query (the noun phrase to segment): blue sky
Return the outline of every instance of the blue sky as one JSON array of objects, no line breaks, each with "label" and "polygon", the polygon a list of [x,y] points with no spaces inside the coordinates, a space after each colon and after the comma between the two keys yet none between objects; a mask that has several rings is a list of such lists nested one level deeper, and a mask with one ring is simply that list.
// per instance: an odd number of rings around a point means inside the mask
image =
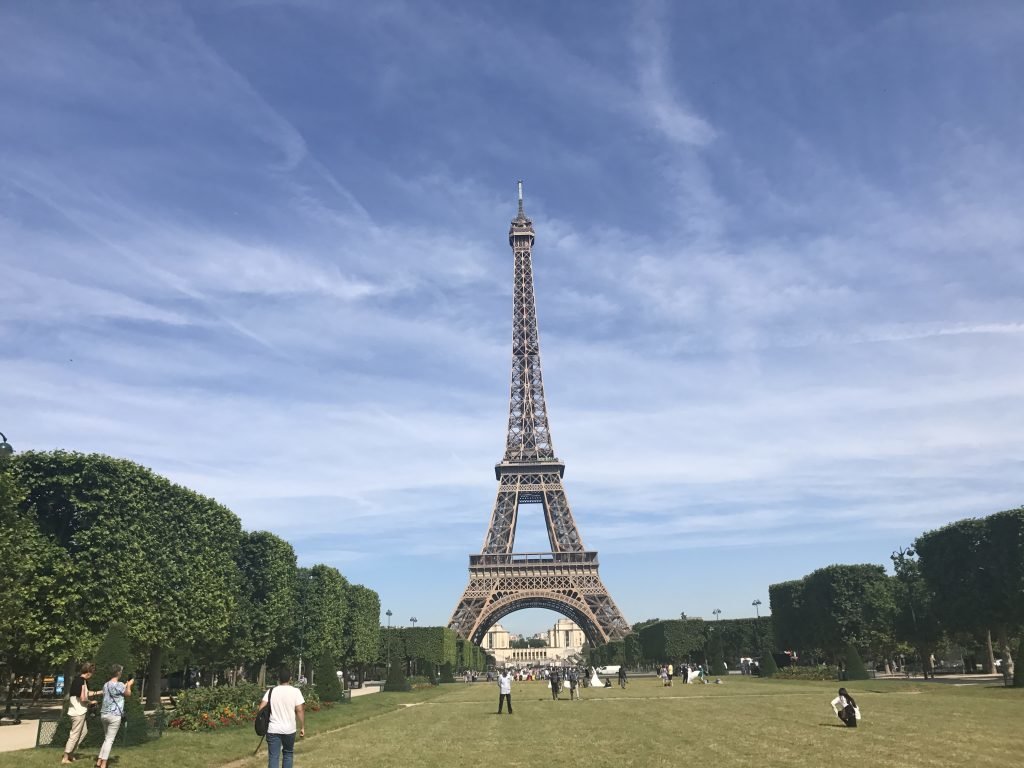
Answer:
[{"label": "blue sky", "polygon": [[[479,549],[491,508],[507,413],[512,264],[506,236],[519,177],[538,234],[534,257],[547,394],[556,453],[567,463],[566,487],[587,547],[599,550],[605,582],[630,621],[676,614],[746,616],[771,584],[834,562],[886,562],[890,551],[946,521],[1017,506],[1024,501],[1024,195],[1023,11],[1019,3],[623,3],[47,2],[13,1],[0,7],[0,423],[17,449],[64,448],[126,456],[228,504],[250,529],[268,529],[293,541],[303,564],[326,562],[379,591],[398,622],[445,623],[466,581],[466,555]],[[503,622],[514,630],[538,630],[555,617],[523,612]],[[539,523],[526,517],[520,550],[540,546]]]}]

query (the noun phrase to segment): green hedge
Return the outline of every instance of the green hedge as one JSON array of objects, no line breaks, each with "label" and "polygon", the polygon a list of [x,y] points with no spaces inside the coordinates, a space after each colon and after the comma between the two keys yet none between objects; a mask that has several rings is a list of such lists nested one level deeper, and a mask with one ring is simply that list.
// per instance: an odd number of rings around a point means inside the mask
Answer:
[{"label": "green hedge", "polygon": [[791,666],[780,669],[773,674],[774,679],[817,680],[817,681],[834,680],[838,680],[839,676],[839,672],[838,667],[830,665],[820,665],[818,666]]}]

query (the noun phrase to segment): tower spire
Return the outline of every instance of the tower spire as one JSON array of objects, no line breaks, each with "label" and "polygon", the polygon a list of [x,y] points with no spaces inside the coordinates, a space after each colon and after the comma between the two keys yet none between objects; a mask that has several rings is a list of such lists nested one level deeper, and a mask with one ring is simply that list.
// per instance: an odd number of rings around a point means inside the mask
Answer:
[{"label": "tower spire", "polygon": [[519,179],[517,183],[518,189],[518,212],[517,219],[522,220],[526,220],[523,204],[523,181]]}]

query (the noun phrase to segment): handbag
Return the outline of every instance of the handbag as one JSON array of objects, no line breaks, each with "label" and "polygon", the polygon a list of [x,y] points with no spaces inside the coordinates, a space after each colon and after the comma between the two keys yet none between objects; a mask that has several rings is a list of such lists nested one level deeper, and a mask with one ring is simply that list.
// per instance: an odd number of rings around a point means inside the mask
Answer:
[{"label": "handbag", "polygon": [[268,731],[271,712],[271,700],[273,688],[269,688],[267,695],[267,705],[262,709],[257,712],[254,722],[254,727],[256,735],[265,736]]}]

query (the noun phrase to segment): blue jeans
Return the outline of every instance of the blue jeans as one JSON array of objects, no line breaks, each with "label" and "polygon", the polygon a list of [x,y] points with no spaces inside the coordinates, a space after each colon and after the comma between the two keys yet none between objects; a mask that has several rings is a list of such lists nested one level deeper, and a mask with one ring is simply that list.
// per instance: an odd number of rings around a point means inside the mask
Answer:
[{"label": "blue jeans", "polygon": [[268,768],[292,768],[296,732],[288,734],[267,733],[266,738],[268,749]]}]

